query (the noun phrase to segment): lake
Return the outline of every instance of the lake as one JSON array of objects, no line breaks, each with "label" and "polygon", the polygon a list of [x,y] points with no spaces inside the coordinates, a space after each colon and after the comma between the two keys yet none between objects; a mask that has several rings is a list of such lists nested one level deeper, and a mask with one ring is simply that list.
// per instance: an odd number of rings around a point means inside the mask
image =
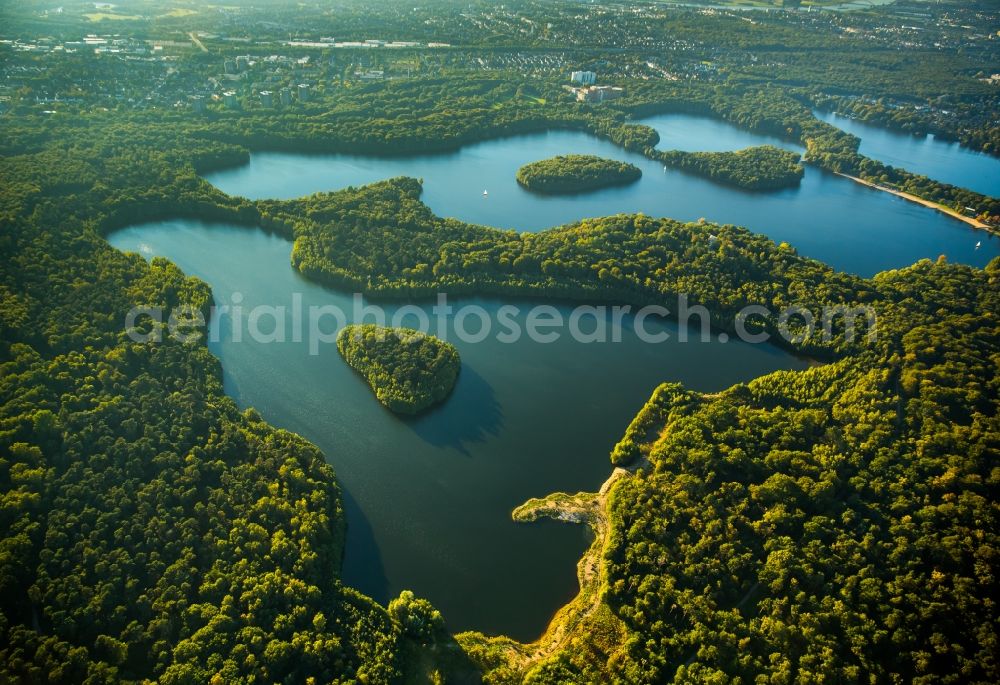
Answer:
[{"label": "lake", "polygon": [[[207,179],[226,193],[254,199],[295,197],[404,175],[424,179],[424,201],[439,215],[492,226],[533,232],[584,218],[624,212],[638,212],[690,221],[704,217],[714,222],[738,224],[795,246],[801,254],[819,259],[839,269],[867,276],[944,254],[951,261],[983,266],[1000,253],[1000,239],[936,211],[808,166],[800,187],[770,193],[744,192],[663,167],[640,155],[627,152],[613,144],[581,132],[555,131],[480,142],[446,154],[383,158],[360,155],[253,154],[248,165],[210,174]],[[540,196],[522,189],[515,179],[516,170],[525,163],[567,153],[593,154],[633,163],[643,169],[643,177],[636,184],[575,196]],[[799,148],[776,139],[743,131],[718,120],[685,115],[664,115],[642,120],[661,134],[661,149],[710,150],[738,149],[759,144],[778,144],[791,149]]]},{"label": "lake", "polygon": [[[430,599],[442,611],[451,630],[478,629],[529,641],[539,636],[553,613],[577,593],[576,564],[589,542],[586,528],[545,520],[527,525],[511,522],[511,510],[526,500],[556,491],[595,491],[611,472],[609,452],[655,387],[664,380],[680,381],[699,391],[716,391],[777,369],[802,369],[807,364],[772,346],[731,342],[678,342],[675,324],[652,324],[646,328],[673,334],[668,343],[642,343],[626,317],[620,343],[576,343],[567,336],[550,344],[527,339],[505,344],[492,337],[478,344],[454,341],[462,357],[462,369],[453,395],[438,409],[415,419],[400,419],[381,407],[363,380],[343,362],[332,343],[310,356],[307,341],[268,344],[224,334],[208,347],[222,361],[226,391],[242,407],[255,407],[271,424],[299,433],[320,447],[334,467],[345,496],[348,525],[344,581],[384,603],[406,588]],[[170,258],[186,272],[210,283],[218,304],[230,304],[238,291],[245,312],[258,305],[291,306],[293,293],[301,294],[302,309],[333,304],[348,312],[354,309],[350,294],[334,292],[305,280],[289,266],[290,242],[254,228],[179,220],[132,227],[113,233],[108,240],[119,249]],[[501,303],[487,300],[460,300],[451,304],[474,303],[493,313]],[[227,331],[232,319],[225,317],[219,330]]]},{"label": "lake", "polygon": [[[678,341],[676,324],[654,323],[672,338],[656,345],[641,341],[629,316],[620,325],[621,342],[582,344],[564,336],[554,343],[453,340],[464,364],[454,393],[441,407],[415,419],[400,419],[382,408],[364,382],[345,365],[331,343],[310,354],[308,342],[265,343],[223,335],[208,346],[223,362],[226,390],[241,407],[255,407],[271,424],[297,432],[321,447],[335,469],[344,493],[348,524],[343,579],[383,603],[408,588],[440,607],[451,630],[476,629],[529,641],[541,633],[550,617],[577,592],[576,563],[589,542],[585,528],[545,520],[529,525],[512,523],[510,511],[527,499],[559,491],[596,490],[610,473],[609,451],[658,383],[677,380],[698,391],[716,391],[778,369],[802,369],[807,363],[769,345]],[[945,253],[951,260],[981,265],[1000,252],[999,241],[936,212],[809,167],[799,188],[772,193],[746,193],[672,171],[581,132],[551,132],[487,141],[447,154],[400,158],[330,155],[253,154],[247,166],[212,174],[208,179],[226,192],[253,198],[288,198],[404,175],[424,178],[424,200],[439,214],[484,224],[533,231],[586,217],[627,211],[743,224],[843,269],[867,275]],[[165,256],[211,285],[217,302],[228,305],[239,292],[244,310],[260,305],[303,307],[334,305],[349,313],[354,307],[350,296],[307,282],[289,266],[290,242],[255,229],[185,219],[128,227],[108,237],[121,250]],[[521,189],[513,175],[523,163],[566,153],[590,153],[629,161],[643,168],[644,178],[632,186],[572,197],[538,197]],[[765,143],[796,147],[704,118],[670,115],[646,120],[660,131],[663,148],[730,150]],[[493,300],[461,300],[494,315],[503,303]],[[223,316],[219,329],[226,333],[233,321]]]},{"label": "lake", "polygon": [[1000,158],[968,149],[955,142],[939,140],[934,135],[918,136],[891,130],[834,113],[817,111],[813,112],[819,119],[861,138],[859,152],[866,156],[896,167],[924,175],[936,180],[967,188],[994,197],[1000,197]]}]

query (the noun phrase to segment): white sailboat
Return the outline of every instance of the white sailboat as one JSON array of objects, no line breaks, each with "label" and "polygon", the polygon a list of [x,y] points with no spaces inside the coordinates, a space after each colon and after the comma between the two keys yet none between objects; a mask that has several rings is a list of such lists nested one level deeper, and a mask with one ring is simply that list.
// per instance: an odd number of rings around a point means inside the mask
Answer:
[{"label": "white sailboat", "polygon": [[976,250],[980,249],[981,245],[981,241],[977,241],[975,248]]},{"label": "white sailboat", "polygon": [[488,192],[489,191],[485,190],[483,192],[483,197],[487,197],[488,196]]}]

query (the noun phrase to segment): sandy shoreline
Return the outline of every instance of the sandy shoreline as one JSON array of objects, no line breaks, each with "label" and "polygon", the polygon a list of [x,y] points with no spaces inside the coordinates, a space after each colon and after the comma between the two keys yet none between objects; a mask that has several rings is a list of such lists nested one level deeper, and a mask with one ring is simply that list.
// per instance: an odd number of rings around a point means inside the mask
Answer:
[{"label": "sandy shoreline", "polygon": [[833,172],[838,175],[874,189],[892,194],[912,202],[934,209],[966,223],[976,228],[985,230],[992,233],[998,233],[997,229],[975,218],[964,215],[946,206],[927,200],[906,192],[885,187],[855,176],[838,172]]}]

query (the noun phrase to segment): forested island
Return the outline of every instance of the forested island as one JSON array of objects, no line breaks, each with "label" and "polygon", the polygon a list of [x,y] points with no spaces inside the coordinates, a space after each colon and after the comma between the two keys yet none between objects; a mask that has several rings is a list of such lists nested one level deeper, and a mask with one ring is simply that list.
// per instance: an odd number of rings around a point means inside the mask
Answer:
[{"label": "forested island", "polygon": [[798,185],[804,174],[804,169],[800,161],[800,155],[774,146],[766,145],[736,151],[716,152],[687,152],[678,150],[658,152],[655,156],[666,165],[722,183],[750,190],[774,190]]},{"label": "forested island", "polygon": [[370,324],[344,326],[337,339],[337,347],[346,362],[366,380],[381,403],[394,412],[402,414],[416,414],[444,400],[451,392],[458,377],[461,365],[458,351],[454,346],[431,335],[410,329],[384,327]]},{"label": "forested island", "polygon": [[516,175],[517,182],[528,190],[545,194],[573,194],[608,187],[628,184],[637,181],[643,173],[634,165],[591,155],[572,154],[559,156],[527,164],[519,168]]}]

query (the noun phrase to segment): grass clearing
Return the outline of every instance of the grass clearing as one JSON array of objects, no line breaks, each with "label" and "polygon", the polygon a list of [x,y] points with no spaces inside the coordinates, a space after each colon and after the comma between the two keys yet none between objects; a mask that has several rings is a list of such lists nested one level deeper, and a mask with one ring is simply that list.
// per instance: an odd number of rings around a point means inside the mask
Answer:
[{"label": "grass clearing", "polygon": [[158,18],[180,18],[198,14],[198,11],[190,8],[175,8],[165,13],[158,15]]},{"label": "grass clearing", "polygon": [[99,22],[105,20],[120,21],[124,20],[128,21],[141,19],[141,15],[127,15],[104,12],[96,12],[82,15],[92,22]]}]

